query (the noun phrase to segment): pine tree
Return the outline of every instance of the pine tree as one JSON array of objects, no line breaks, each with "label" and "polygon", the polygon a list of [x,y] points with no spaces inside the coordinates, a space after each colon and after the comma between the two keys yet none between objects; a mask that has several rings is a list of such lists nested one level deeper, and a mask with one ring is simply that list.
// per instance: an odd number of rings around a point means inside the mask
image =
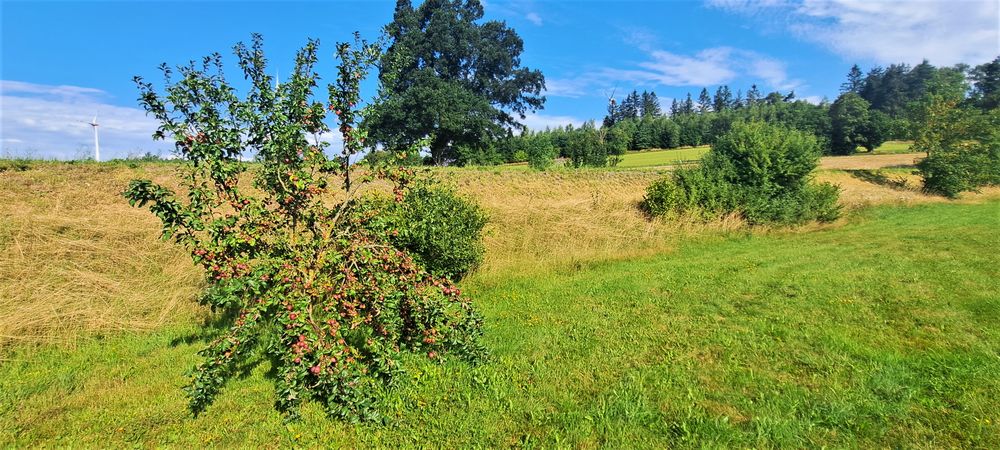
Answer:
[{"label": "pine tree", "polygon": [[1000,55],[993,61],[976,66],[970,73],[970,77],[973,82],[973,93],[972,97],[975,104],[984,109],[990,109],[1000,107]]},{"label": "pine tree", "polygon": [[670,110],[670,116],[675,117],[681,114],[680,106],[679,105],[676,99],[672,99]]},{"label": "pine tree", "polygon": [[658,99],[655,92],[648,92],[644,91],[641,95],[641,113],[642,117],[655,117],[662,114]]},{"label": "pine tree", "polygon": [[693,114],[695,111],[695,107],[690,93],[688,93],[683,105],[682,110],[682,114]]},{"label": "pine tree", "polygon": [[847,77],[847,81],[841,85],[840,90],[841,93],[851,92],[860,95],[864,82],[863,75],[858,65],[854,63]]},{"label": "pine tree", "polygon": [[703,88],[699,94],[698,107],[700,113],[705,113],[710,111],[712,107],[712,100],[707,89],[708,88]]},{"label": "pine tree", "polygon": [[731,92],[727,85],[722,85],[717,88],[714,98],[713,105],[714,111],[720,112],[731,108],[733,100]]},{"label": "pine tree", "polygon": [[751,89],[747,92],[747,96],[746,103],[749,108],[755,105],[759,102],[761,98],[761,94],[756,84],[752,84]]},{"label": "pine tree", "polygon": [[636,119],[639,117],[640,101],[639,94],[635,91],[633,91],[629,94],[628,94],[621,104],[619,111],[619,115],[618,120]]}]

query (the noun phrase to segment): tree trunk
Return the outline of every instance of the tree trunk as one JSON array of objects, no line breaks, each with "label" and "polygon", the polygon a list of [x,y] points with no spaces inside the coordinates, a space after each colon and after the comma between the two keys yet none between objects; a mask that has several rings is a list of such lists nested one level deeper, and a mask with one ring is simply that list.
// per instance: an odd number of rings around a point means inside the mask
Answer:
[{"label": "tree trunk", "polygon": [[438,166],[443,166],[445,157],[445,151],[447,148],[448,140],[440,137],[435,137],[432,141],[430,145],[431,155],[435,165]]}]

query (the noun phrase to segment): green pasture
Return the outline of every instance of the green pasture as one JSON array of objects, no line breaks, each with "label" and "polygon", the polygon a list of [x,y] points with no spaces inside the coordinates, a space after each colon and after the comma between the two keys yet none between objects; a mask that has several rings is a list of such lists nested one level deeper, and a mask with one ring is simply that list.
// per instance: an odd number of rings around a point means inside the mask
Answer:
[{"label": "green pasture", "polygon": [[[685,162],[698,160],[711,149],[709,145],[683,148],[665,150],[653,150],[634,152],[627,152],[617,167],[623,168],[651,167],[672,165]],[[888,141],[869,154],[886,154],[909,153],[912,142],[908,141]]]},{"label": "green pasture", "polygon": [[912,152],[911,148],[914,143],[911,141],[887,141],[872,152],[872,154],[891,154],[908,153]]},{"label": "green pasture", "polygon": [[629,168],[671,165],[689,161],[695,161],[700,160],[702,156],[710,150],[710,146],[704,145],[705,146],[681,148],[666,150],[653,150],[634,152],[627,152],[617,166],[621,168]]},{"label": "green pasture", "polygon": [[469,447],[574,447],[653,448],[684,447],[975,447],[1000,448],[1000,327],[1000,202],[873,208],[849,217],[847,225],[806,230],[719,234],[689,240],[674,252],[650,258],[614,262],[584,261],[559,268],[525,272],[513,277],[476,275],[462,283],[486,316],[485,340],[493,355],[488,363],[474,368],[456,361],[438,365],[416,357],[394,391],[385,395],[385,422],[354,425],[327,419],[314,404],[305,409],[303,422],[286,424],[272,408],[273,394],[265,364],[246,370],[201,417],[191,418],[181,388],[209,334],[195,323],[179,324],[155,332],[93,337],[73,347],[24,345],[0,362],[0,447],[204,447]]}]

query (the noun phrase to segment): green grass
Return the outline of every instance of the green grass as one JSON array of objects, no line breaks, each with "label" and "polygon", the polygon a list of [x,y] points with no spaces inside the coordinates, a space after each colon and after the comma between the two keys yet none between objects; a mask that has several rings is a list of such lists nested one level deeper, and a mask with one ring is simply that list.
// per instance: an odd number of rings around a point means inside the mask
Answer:
[{"label": "green grass", "polygon": [[659,166],[669,165],[684,161],[688,161],[699,160],[703,155],[709,151],[710,146],[704,146],[664,150],[658,150],[635,152],[629,152],[624,155],[622,161],[616,166],[620,168],[629,168]]},{"label": "green grass", "polygon": [[[663,166],[675,164],[685,161],[699,161],[710,149],[709,145],[704,146],[665,150],[656,150],[626,153],[617,167],[622,168],[633,168]],[[888,154],[909,153],[912,141],[888,141],[874,150],[871,154]]]},{"label": "green grass", "polygon": [[913,143],[912,141],[887,141],[872,152],[872,154],[891,154],[908,153],[912,152],[911,147]]},{"label": "green grass", "polygon": [[1000,327],[1000,202],[975,205],[945,204],[867,210],[838,228],[707,237],[690,241],[672,254],[623,262],[586,263],[509,278],[470,277],[462,286],[473,295],[486,317],[486,340],[494,355],[486,366],[410,362],[409,375],[385,400],[388,424],[351,425],[327,419],[314,404],[305,410],[303,422],[285,425],[271,407],[274,397],[263,366],[230,385],[202,417],[190,418],[181,389],[204,339],[192,325],[143,334],[89,339],[75,348],[23,347],[0,366],[0,447],[47,446],[109,447],[142,446],[303,446],[307,447],[498,446],[659,448],[672,447],[1000,447]]}]

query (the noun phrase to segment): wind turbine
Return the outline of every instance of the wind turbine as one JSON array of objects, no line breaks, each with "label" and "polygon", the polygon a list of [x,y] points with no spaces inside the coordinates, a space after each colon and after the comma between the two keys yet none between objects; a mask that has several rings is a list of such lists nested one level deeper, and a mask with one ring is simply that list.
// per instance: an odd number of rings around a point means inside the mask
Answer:
[{"label": "wind turbine", "polygon": [[92,126],[94,131],[95,153],[95,161],[98,162],[100,161],[99,142],[98,131],[99,123],[98,125],[96,114],[92,121],[87,124]]}]

